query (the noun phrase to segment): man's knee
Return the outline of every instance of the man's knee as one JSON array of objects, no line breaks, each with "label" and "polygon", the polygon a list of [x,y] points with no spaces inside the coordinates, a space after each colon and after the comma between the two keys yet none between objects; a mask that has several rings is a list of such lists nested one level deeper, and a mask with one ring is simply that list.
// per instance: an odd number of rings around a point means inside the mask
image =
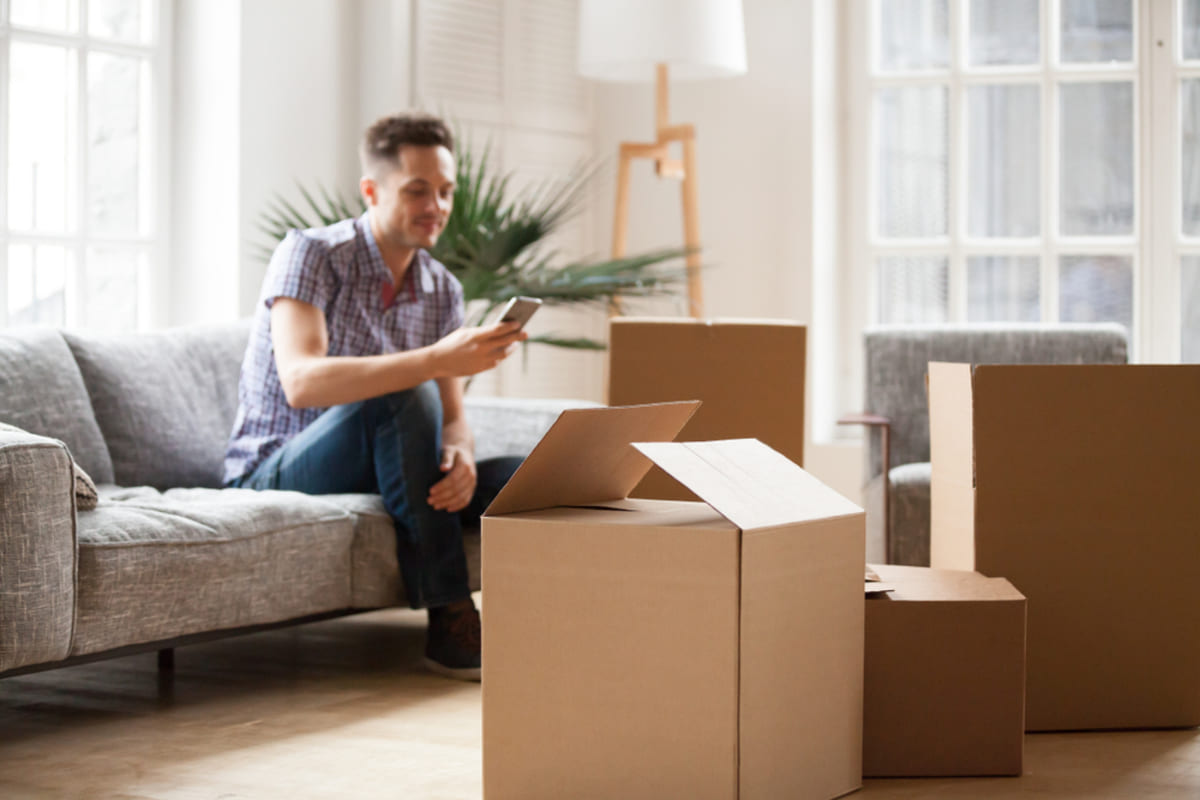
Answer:
[{"label": "man's knee", "polygon": [[426,426],[436,430],[440,429],[442,422],[442,408],[440,394],[436,382],[428,381],[415,387],[364,401],[364,411],[376,420],[391,419],[402,421],[404,425]]}]

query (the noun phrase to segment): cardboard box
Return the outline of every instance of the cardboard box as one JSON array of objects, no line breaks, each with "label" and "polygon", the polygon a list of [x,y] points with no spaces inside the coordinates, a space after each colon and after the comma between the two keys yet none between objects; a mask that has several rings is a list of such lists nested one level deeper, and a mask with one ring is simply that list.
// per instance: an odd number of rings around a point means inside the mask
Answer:
[{"label": "cardboard box", "polygon": [[1020,775],[1023,767],[1026,599],[1007,581],[970,572],[899,566],[872,565],[882,582],[893,587],[890,593],[870,595],[866,600],[863,755],[864,777],[898,777]]},{"label": "cardboard box", "polygon": [[[483,781],[486,800],[661,798],[764,800],[837,797],[861,786],[864,521],[862,511],[771,449],[754,440],[671,443],[697,404],[565,410],[491,506],[483,521]],[[707,502],[628,499],[653,459]]]},{"label": "cardboard box", "polygon": [[[611,320],[609,350],[609,403],[613,406],[674,401],[699,400],[704,403],[679,436],[678,441],[701,441],[736,438],[756,438],[799,465],[803,465],[804,437],[806,327],[792,322],[755,320],[705,320],[673,318],[616,318]],[[655,466],[631,495],[638,497],[696,500],[696,496]]]},{"label": "cardboard box", "polygon": [[1188,576],[1200,560],[1200,365],[978,366],[933,363],[929,373],[932,468],[932,565],[1006,577],[1028,598],[1027,725],[1029,730],[1189,727],[1200,724],[1200,601]]}]

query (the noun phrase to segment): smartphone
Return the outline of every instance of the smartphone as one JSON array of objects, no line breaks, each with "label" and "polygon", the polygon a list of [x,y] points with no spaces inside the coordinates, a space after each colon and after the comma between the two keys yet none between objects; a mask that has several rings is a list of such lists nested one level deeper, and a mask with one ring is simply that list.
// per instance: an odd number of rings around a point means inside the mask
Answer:
[{"label": "smartphone", "polygon": [[542,304],[542,300],[537,298],[518,296],[512,298],[504,308],[500,318],[500,322],[518,321],[522,329],[529,320]]}]

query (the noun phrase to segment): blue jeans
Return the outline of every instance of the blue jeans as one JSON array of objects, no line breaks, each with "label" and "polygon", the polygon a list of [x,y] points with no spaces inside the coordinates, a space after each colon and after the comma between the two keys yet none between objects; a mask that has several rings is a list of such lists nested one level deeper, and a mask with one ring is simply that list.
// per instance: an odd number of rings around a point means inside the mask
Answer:
[{"label": "blue jeans", "polygon": [[256,489],[296,490],[310,494],[379,493],[396,529],[398,562],[410,605],[414,608],[432,608],[466,598],[470,593],[462,533],[463,523],[474,524],[520,464],[521,458],[500,458],[478,463],[476,491],[469,505],[460,512],[439,511],[427,504],[428,491],[443,475],[439,467],[441,453],[442,405],[436,383],[428,382],[415,388],[367,400],[330,408],[263,461],[250,474],[232,482],[233,486]]}]

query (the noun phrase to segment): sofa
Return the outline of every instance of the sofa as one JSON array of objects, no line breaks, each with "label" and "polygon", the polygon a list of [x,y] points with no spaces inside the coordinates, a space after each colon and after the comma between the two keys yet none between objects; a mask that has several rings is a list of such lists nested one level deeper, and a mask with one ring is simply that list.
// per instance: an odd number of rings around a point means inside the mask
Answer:
[{"label": "sofa", "polygon": [[[169,656],[175,646],[222,636],[404,604],[393,526],[378,495],[322,495],[220,488],[222,461],[237,405],[237,380],[250,328],[246,321],[141,334],[95,335],[44,329],[9,330],[0,335],[0,421],[10,426],[0,431],[0,677],[148,650]],[[477,458],[527,454],[563,408],[587,404],[573,401],[468,398],[466,411],[477,437]],[[97,485],[98,505],[87,511],[76,506],[74,463]],[[473,589],[479,588],[479,535],[468,529],[466,543]]]}]

